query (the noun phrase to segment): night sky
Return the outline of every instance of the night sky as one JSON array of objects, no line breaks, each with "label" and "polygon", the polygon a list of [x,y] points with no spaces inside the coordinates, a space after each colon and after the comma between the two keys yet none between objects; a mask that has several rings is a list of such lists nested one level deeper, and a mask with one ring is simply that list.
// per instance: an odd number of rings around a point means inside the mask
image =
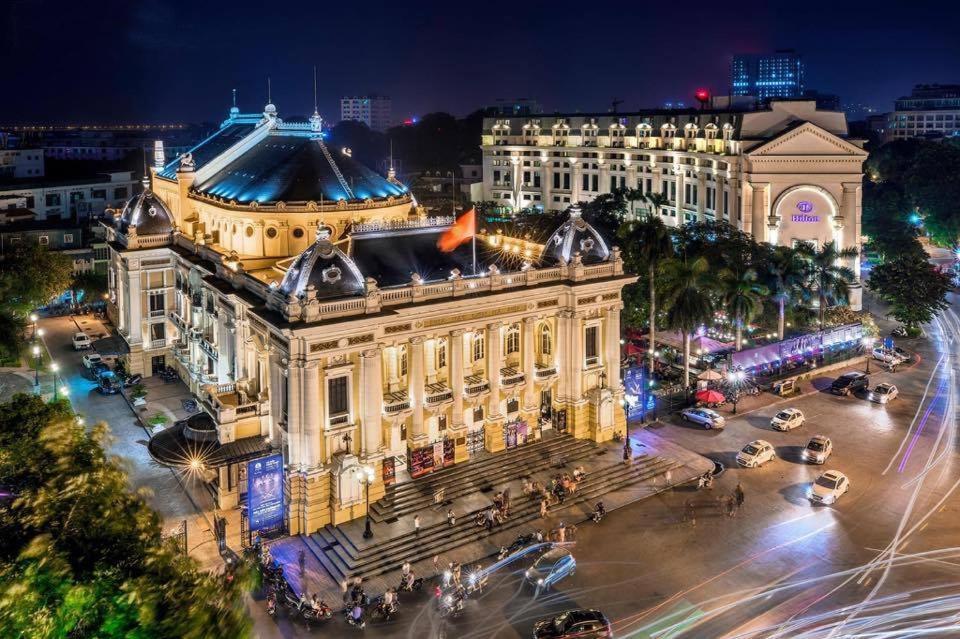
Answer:
[{"label": "night sky", "polygon": [[960,83],[960,44],[957,3],[729,2],[463,2],[300,1],[216,2],[169,0],[8,0],[0,3],[0,60],[4,60],[0,123],[51,122],[55,123],[188,122],[220,120],[230,106],[230,90],[237,87],[242,111],[260,111],[266,100],[266,77],[272,76],[273,98],[282,116],[312,112],[312,67],[318,68],[321,115],[338,120],[340,95],[374,92],[392,95],[395,119],[441,110],[464,114],[499,97],[532,97],[547,110],[606,110],[614,97],[622,99],[621,111],[690,99],[698,85],[726,94],[732,53],[795,48],[805,56],[808,87],[839,94],[844,104],[865,103],[889,111],[893,100],[919,82]]}]

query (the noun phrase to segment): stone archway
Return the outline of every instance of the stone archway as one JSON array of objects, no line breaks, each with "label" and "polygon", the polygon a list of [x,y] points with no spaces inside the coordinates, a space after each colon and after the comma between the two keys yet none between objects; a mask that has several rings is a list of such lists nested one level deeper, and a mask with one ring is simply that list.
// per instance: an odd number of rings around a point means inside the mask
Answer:
[{"label": "stone archway", "polygon": [[789,246],[798,241],[808,241],[820,246],[832,240],[839,241],[844,222],[839,204],[834,196],[825,188],[812,184],[801,184],[788,187],[778,195],[771,209],[771,215],[768,221],[769,239],[771,244]]}]

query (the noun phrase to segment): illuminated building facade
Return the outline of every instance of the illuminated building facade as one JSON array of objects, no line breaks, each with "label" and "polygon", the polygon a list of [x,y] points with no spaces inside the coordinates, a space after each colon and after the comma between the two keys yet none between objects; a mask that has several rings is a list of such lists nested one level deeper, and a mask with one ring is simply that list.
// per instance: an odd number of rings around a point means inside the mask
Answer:
[{"label": "illuminated building facade", "polygon": [[804,68],[801,55],[792,50],[782,50],[769,54],[757,54],[735,55],[731,65],[731,95],[754,96],[761,104],[773,99],[798,98],[804,94]]},{"label": "illuminated building facade", "polygon": [[365,123],[371,130],[384,132],[392,125],[392,102],[390,96],[374,95],[363,96],[346,96],[341,99],[341,120],[351,120]]},{"label": "illuminated building facade", "polygon": [[[840,247],[861,247],[861,195],[862,165],[867,156],[860,142],[846,139],[847,127],[843,112],[817,110],[814,101],[772,101],[767,108],[755,111],[665,110],[623,114],[579,114],[518,118],[485,118],[483,134],[483,199],[515,209],[561,210],[619,188],[636,189],[645,194],[662,194],[668,203],[656,212],[670,227],[696,221],[725,221],[761,241],[791,246],[803,240],[819,246],[834,239]],[[859,282],[851,292],[850,306],[859,309],[862,293]],[[648,202],[637,202],[634,214],[645,214],[651,208]],[[860,277],[859,257],[848,263]]]},{"label": "illuminated building facade", "polygon": [[910,96],[901,97],[895,101],[895,110],[886,117],[886,140],[904,139],[912,137],[931,137],[936,138],[960,135],[960,85],[934,85],[916,85]]},{"label": "illuminated building facade", "polygon": [[232,113],[217,133],[177,161],[165,165],[160,156],[150,184],[109,224],[111,315],[130,348],[130,370],[148,375],[170,364],[198,397],[202,412],[151,438],[150,452],[162,462],[206,468],[220,508],[234,507],[245,499],[245,464],[277,450],[283,455],[286,517],[290,533],[306,533],[365,514],[365,503],[358,479],[372,467],[371,500],[382,496],[385,484],[460,462],[481,451],[498,451],[538,439],[544,427],[563,429],[578,437],[604,441],[625,430],[620,375],[620,290],[635,279],[623,274],[621,257],[576,213],[537,243],[489,234],[444,254],[436,245],[453,218],[427,218],[401,183],[377,175],[324,143],[318,115],[306,125],[284,123],[269,104],[261,115]]}]

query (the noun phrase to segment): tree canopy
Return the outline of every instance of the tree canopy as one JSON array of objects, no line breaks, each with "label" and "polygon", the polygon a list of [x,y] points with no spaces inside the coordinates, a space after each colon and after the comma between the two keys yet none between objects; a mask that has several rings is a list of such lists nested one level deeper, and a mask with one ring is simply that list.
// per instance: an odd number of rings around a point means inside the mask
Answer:
[{"label": "tree canopy", "polygon": [[950,275],[938,272],[928,261],[925,256],[907,253],[878,265],[872,270],[868,286],[892,307],[889,313],[909,329],[916,330],[920,324],[931,321],[936,313],[947,308],[946,295],[952,288]]},{"label": "tree canopy", "polygon": [[24,315],[45,304],[68,289],[73,281],[72,264],[71,260],[63,254],[49,251],[44,247],[37,245],[22,245],[10,253],[0,264],[0,297],[3,301],[2,309],[13,314]]},{"label": "tree canopy", "polygon": [[246,573],[242,569],[237,579],[229,580],[199,570],[195,563],[162,537],[160,520],[139,495],[129,491],[127,476],[118,462],[105,453],[106,424],[98,424],[88,430],[77,422],[67,402],[45,403],[36,396],[19,395],[0,407],[0,485],[11,496],[0,501],[0,534],[5,541],[0,547],[0,636],[50,638],[122,637],[151,638],[249,637],[250,625],[241,598]]}]

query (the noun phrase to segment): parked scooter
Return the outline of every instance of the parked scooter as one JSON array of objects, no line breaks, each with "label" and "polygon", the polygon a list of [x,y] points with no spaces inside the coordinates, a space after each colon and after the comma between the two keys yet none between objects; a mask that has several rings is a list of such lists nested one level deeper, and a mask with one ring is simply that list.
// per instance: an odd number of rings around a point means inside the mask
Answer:
[{"label": "parked scooter", "polygon": [[412,575],[406,575],[401,577],[401,581],[398,587],[398,592],[407,592],[420,591],[423,584],[423,578],[412,578]]},{"label": "parked scooter", "polygon": [[140,383],[142,380],[142,374],[135,374],[133,375],[127,376],[124,380],[123,384],[125,388],[129,388],[135,385]]}]

